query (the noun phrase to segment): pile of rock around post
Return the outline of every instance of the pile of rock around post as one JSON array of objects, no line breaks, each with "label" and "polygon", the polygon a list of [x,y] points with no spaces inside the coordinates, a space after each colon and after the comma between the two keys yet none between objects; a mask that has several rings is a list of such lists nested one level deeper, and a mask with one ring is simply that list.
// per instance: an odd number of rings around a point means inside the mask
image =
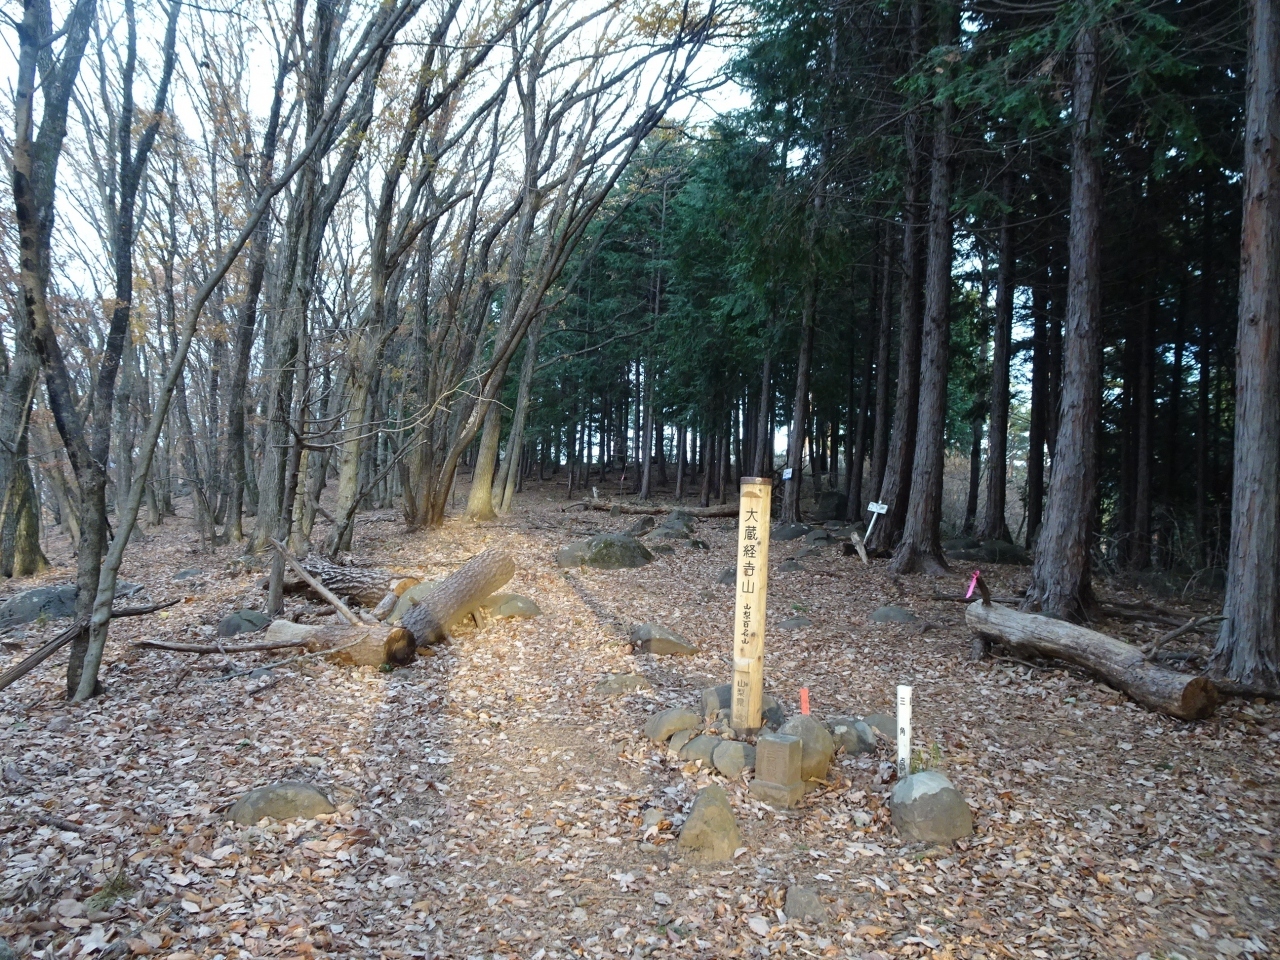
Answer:
[{"label": "pile of rock around post", "polygon": [[[757,799],[780,810],[794,806],[803,795],[824,785],[831,762],[839,750],[851,756],[875,753],[879,739],[890,743],[895,735],[893,718],[875,713],[864,718],[837,716],[823,722],[809,715],[786,717],[776,699],[766,694],[763,699],[763,727],[753,739],[736,733],[730,725],[731,685],[725,684],[703,690],[701,714],[685,706],[673,706],[652,715],[645,724],[644,735],[686,763],[695,763],[732,781],[753,770],[749,791]],[[949,842],[972,834],[972,816],[963,797],[940,772],[928,769],[900,780],[889,798],[892,821],[904,838],[912,841]],[[729,859],[741,840],[726,796],[716,785],[701,790],[681,832],[680,848],[693,857],[710,860]]]}]

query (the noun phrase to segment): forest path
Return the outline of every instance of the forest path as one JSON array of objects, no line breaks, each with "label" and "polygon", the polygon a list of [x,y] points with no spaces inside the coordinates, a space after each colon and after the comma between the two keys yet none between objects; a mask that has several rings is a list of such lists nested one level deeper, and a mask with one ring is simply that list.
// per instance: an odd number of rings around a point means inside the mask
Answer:
[{"label": "forest path", "polygon": [[[237,606],[260,601],[255,575],[214,569],[236,555],[192,556],[180,522],[156,530],[125,573],[159,596],[189,591],[171,616],[115,624],[106,697],[79,711],[59,701],[60,670],[50,665],[0,695],[0,935],[40,956],[89,956],[95,943],[184,960],[216,956],[675,957],[766,956],[1041,957],[1240,956],[1280,949],[1275,852],[1280,713],[1275,706],[1229,702],[1213,720],[1191,726],[1153,715],[1078,674],[998,660],[970,663],[961,605],[928,598],[960,590],[964,579],[893,578],[829,548],[771,580],[770,625],[802,613],[813,626],[767,634],[766,687],[792,712],[805,685],[817,716],[889,711],[896,682],[915,684],[917,741],[938,747],[942,767],[975,807],[976,836],[948,851],[903,844],[887,823],[882,757],[839,760],[829,787],[791,816],[773,814],[728,783],[747,852],[724,866],[691,866],[673,855],[677,825],[697,789],[714,778],[655,749],[639,732],[650,712],[679,702],[696,708],[700,688],[728,679],[732,590],[715,582],[734,557],[732,521],[698,521],[708,551],[684,546],[640,570],[561,572],[551,563],[556,546],[597,531],[626,529],[631,519],[560,512],[563,501],[525,494],[515,516],[482,526],[450,521],[442,531],[406,535],[397,523],[361,522],[356,552],[393,567],[442,576],[483,548],[503,547],[517,560],[511,590],[535,599],[544,615],[459,631],[454,646],[390,675],[308,663],[212,684],[221,658],[132,651],[127,642],[142,636],[185,637]],[[251,786],[292,777],[322,784],[342,807],[319,821],[238,828],[221,820],[228,804]],[[689,658],[632,657],[621,643],[631,622],[657,621],[690,637],[704,652]],[[791,883],[816,888],[832,916],[821,926],[782,922],[777,909]],[[605,673],[642,672],[655,689],[612,700],[594,692]],[[916,624],[870,624],[869,611],[894,602],[922,617]],[[1023,584],[1025,570],[999,567],[987,576],[1000,595]],[[660,805],[666,826],[645,840],[643,810]],[[198,581],[170,582],[175,571],[198,563],[210,572]],[[801,545],[777,543],[771,560],[778,565]],[[90,899],[106,885],[125,897]]]}]

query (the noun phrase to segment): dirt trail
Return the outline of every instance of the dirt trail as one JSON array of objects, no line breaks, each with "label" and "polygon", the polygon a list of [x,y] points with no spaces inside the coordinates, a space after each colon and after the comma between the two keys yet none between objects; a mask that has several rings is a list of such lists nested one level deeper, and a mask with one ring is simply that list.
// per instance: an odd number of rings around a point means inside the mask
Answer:
[{"label": "dirt trail", "polygon": [[[259,603],[254,573],[238,572],[231,547],[213,556],[187,553],[181,521],[156,530],[124,573],[158,597],[189,595],[168,617],[114,624],[107,697],[81,710],[60,703],[60,670],[50,665],[0,695],[0,935],[36,956],[297,957],[714,957],[774,955],[860,957],[1239,957],[1280,949],[1275,851],[1280,716],[1275,706],[1231,702],[1211,721],[1191,726],[1155,716],[1077,674],[998,660],[970,663],[961,605],[923,599],[963,582],[891,577],[827,547],[800,572],[771,575],[770,624],[801,613],[812,627],[768,633],[767,687],[791,712],[804,685],[819,716],[889,710],[896,682],[915,684],[917,737],[975,807],[976,837],[948,850],[903,845],[886,820],[883,757],[841,760],[828,787],[794,815],[777,815],[748,798],[743,783],[727,784],[748,850],[723,867],[690,866],[673,855],[678,823],[708,773],[657,750],[639,734],[648,713],[677,702],[694,706],[701,687],[728,679],[731,590],[715,582],[733,558],[731,521],[699,521],[705,551],[684,545],[639,571],[558,571],[550,561],[556,546],[594,531],[624,529],[629,519],[559,513],[559,501],[527,497],[517,517],[480,528],[452,521],[440,532],[406,536],[396,523],[361,523],[355,549],[393,567],[441,576],[486,546],[510,550],[520,571],[509,589],[535,599],[544,615],[461,632],[447,651],[389,675],[310,662],[218,683],[223,658],[131,651],[139,636],[188,638],[237,606]],[[294,777],[323,785],[342,806],[322,821],[239,828],[221,820],[227,805],[251,786]],[[620,643],[628,625],[655,620],[698,642],[704,653],[690,658],[631,657]],[[831,915],[824,925],[784,923],[778,908],[790,883],[817,888]],[[594,691],[605,673],[642,672],[655,690],[609,700]],[[900,604],[922,618],[914,624],[870,624],[867,613],[884,603]],[[1018,588],[1026,572],[1004,567],[988,576],[998,594]],[[648,807],[663,809],[663,826],[647,835],[641,818]],[[205,575],[174,584],[176,570],[197,565]],[[775,544],[774,566],[801,545]],[[266,655],[237,658],[237,665],[271,662]]]}]

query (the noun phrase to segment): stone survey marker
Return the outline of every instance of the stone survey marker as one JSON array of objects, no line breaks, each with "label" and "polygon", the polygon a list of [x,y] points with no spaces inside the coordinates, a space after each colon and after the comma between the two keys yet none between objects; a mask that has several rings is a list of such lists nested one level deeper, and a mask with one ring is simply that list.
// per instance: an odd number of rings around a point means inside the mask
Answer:
[{"label": "stone survey marker", "polygon": [[737,594],[733,624],[734,644],[734,669],[731,714],[731,725],[738,732],[752,732],[760,728],[763,691],[763,663],[772,482],[769,478],[743,477],[741,481],[739,515],[739,541],[736,588]]},{"label": "stone survey marker", "polygon": [[783,809],[793,807],[804,794],[805,790],[801,774],[803,745],[799,737],[781,734],[762,734],[756,741],[756,775],[748,788],[752,795],[771,806]]}]

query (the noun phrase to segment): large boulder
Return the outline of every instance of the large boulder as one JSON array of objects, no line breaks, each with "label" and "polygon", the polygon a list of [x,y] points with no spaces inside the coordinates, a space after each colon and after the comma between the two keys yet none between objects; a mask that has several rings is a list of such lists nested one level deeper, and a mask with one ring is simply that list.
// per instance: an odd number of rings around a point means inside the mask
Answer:
[{"label": "large boulder", "polygon": [[687,656],[697,654],[700,649],[681,635],[658,624],[652,623],[638,624],[631,630],[630,639],[637,652],[659,655]]},{"label": "large boulder", "polygon": [[557,566],[564,568],[586,566],[601,569],[617,569],[634,568],[646,565],[654,559],[653,554],[636,538],[627,534],[598,534],[586,540],[567,545],[558,551],[556,557]]},{"label": "large boulder", "polygon": [[271,619],[259,611],[245,608],[235,611],[221,619],[217,627],[216,633],[218,637],[229,638],[245,633],[251,633],[265,628],[271,623]]},{"label": "large boulder", "polygon": [[[0,628],[10,627],[42,620],[50,620],[75,616],[77,589],[73,583],[60,585],[36,587],[16,594],[0,604]],[[136,583],[119,582],[116,588],[115,598],[130,596],[143,589]]]},{"label": "large boulder", "polygon": [[693,729],[701,725],[701,720],[695,712],[685,707],[672,707],[657,713],[648,720],[644,728],[645,736],[656,743],[664,743],[674,734],[679,731]]},{"label": "large boulder", "polygon": [[808,525],[796,523],[778,525],[774,528],[771,534],[771,539],[775,541],[786,541],[803,538],[811,529]]},{"label": "large boulder", "polygon": [[311,819],[319,815],[333,813],[335,808],[325,794],[314,785],[299,781],[284,781],[251,790],[239,799],[229,810],[227,818],[243,825],[253,825],[264,817],[279,820],[296,818]]},{"label": "large boulder", "polygon": [[708,768],[712,767],[712,759],[717,747],[724,742],[719,737],[704,734],[691,738],[678,752],[680,759],[688,762],[701,761],[704,767]]},{"label": "large boulder", "polygon": [[801,776],[808,790],[816,788],[817,783],[824,780],[834,754],[834,742],[831,735],[824,726],[811,716],[802,714],[789,718],[780,728],[779,733],[800,738],[802,745]]},{"label": "large boulder", "polygon": [[890,796],[889,807],[893,824],[903,836],[911,840],[935,843],[945,843],[971,835],[973,831],[972,813],[963,797],[944,775],[936,771],[923,771],[911,775],[898,782]]},{"label": "large boulder", "polygon": [[656,524],[655,518],[651,515],[641,515],[629,528],[628,533],[634,536],[642,536],[652,530]]},{"label": "large boulder", "polygon": [[701,862],[715,862],[731,860],[735,852],[742,844],[742,838],[727,796],[723,788],[716,783],[700,790],[679,834],[678,848],[688,859]]},{"label": "large boulder", "polygon": [[819,497],[817,506],[813,513],[813,519],[820,522],[844,519],[847,513],[848,505],[848,499],[842,492],[833,490],[823,490]]}]

